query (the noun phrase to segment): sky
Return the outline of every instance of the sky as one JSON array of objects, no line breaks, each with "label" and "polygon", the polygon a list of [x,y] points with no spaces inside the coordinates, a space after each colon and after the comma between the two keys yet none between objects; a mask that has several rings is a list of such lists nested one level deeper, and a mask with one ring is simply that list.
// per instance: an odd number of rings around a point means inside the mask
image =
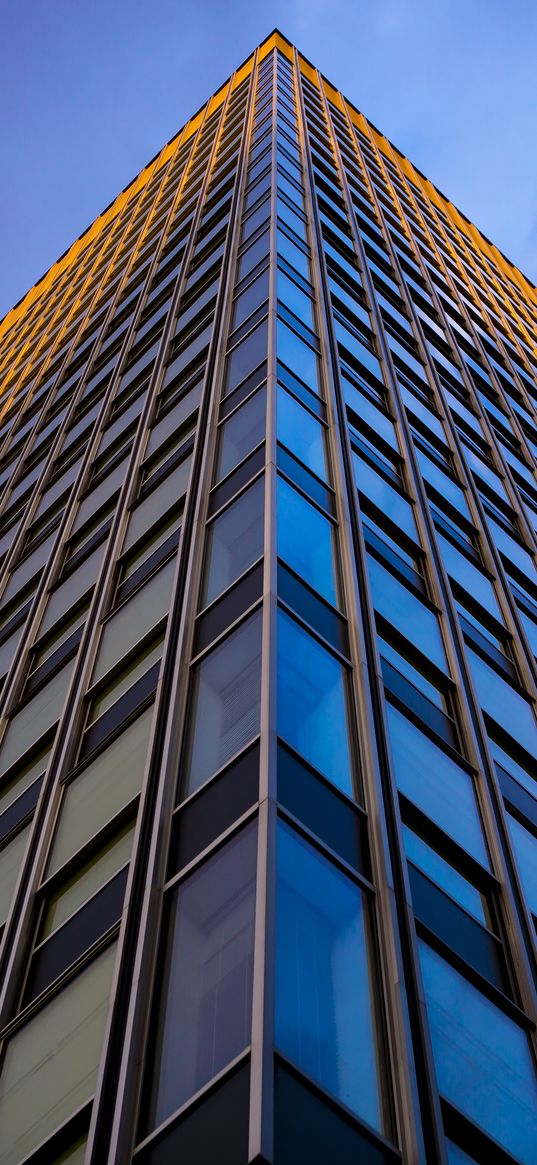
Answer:
[{"label": "sky", "polygon": [[3,172],[0,178],[0,319],[275,26],[279,29],[518,266],[537,283],[537,102],[534,89],[537,60],[537,4],[531,0],[319,0],[84,0],[0,0],[0,96]]}]

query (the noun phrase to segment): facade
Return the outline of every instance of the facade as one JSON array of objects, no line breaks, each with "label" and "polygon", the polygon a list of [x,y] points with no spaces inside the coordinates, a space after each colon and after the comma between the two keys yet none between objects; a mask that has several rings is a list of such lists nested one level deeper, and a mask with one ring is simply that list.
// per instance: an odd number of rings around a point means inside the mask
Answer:
[{"label": "facade", "polygon": [[0,786],[1,1028],[0,1165],[176,1165],[355,1165],[537,1162],[536,990],[537,812],[535,699],[537,638],[537,289],[278,33],[271,35],[0,324],[1,410]]}]

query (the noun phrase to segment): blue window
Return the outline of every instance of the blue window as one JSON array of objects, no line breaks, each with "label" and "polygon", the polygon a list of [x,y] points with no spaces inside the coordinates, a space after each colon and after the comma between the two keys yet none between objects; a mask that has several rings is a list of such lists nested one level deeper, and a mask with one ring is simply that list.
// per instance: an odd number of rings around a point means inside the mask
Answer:
[{"label": "blue window", "polygon": [[302,578],[333,605],[337,603],[334,563],[333,524],[282,478],[278,476],[278,555]]},{"label": "blue window", "polygon": [[347,678],[346,670],[337,659],[284,612],[280,610],[278,626],[278,731],[280,736],[315,768],[346,793],[352,795],[353,787],[349,739]]},{"label": "blue window", "polygon": [[470,1156],[456,1144],[450,1140],[446,1140],[447,1157],[449,1165],[477,1165],[476,1159]]},{"label": "blue window", "polygon": [[406,853],[409,860],[485,926],[490,927],[490,922],[484,898],[476,886],[470,882],[449,862],[421,837],[405,825],[403,831]]},{"label": "blue window", "polygon": [[278,386],[277,417],[277,438],[300,460],[311,470],[325,481],[327,477],[322,425],[292,396],[282,386]]},{"label": "blue window", "polygon": [[424,942],[420,942],[421,962],[436,1071],[441,1093],[525,1165],[534,1165],[537,1140],[537,1084],[533,1062],[526,1033]]},{"label": "blue window", "polygon": [[267,324],[266,319],[255,328],[238,344],[234,347],[227,359],[227,365],[225,393],[229,394],[267,357]]},{"label": "blue window", "polygon": [[537,837],[527,829],[510,814],[506,815],[522,884],[530,911],[537,917]]},{"label": "blue window", "polygon": [[363,458],[358,456],[354,452],[353,459],[356,483],[359,490],[376,505],[379,510],[390,518],[390,520],[413,540],[419,542],[417,530],[413,515],[412,505],[405,499],[399,491],[395,488]]},{"label": "blue window", "polygon": [[520,763],[509,753],[502,748],[495,739],[489,736],[489,746],[497,767],[504,770],[507,774],[521,785],[529,792],[532,797],[537,798],[537,784],[534,766],[525,767]]},{"label": "blue window", "polygon": [[478,602],[497,619],[501,622],[501,615],[492,584],[479,568],[474,564],[444,536],[437,529],[437,538],[445,568],[452,579],[463,587]]},{"label": "blue window", "polygon": [[278,254],[283,256],[293,269],[305,279],[309,279],[309,262],[305,251],[295,244],[284,231],[280,229],[277,233],[277,248]]},{"label": "blue window", "polygon": [[277,350],[278,358],[314,393],[319,394],[318,373],[318,364],[316,352],[282,321],[278,319],[277,326]]},{"label": "blue window", "polygon": [[377,991],[372,981],[364,895],[360,889],[289,827],[280,822],[278,829],[276,976],[276,1002],[275,1039],[277,1047],[308,1075],[349,1108],[378,1129],[382,1128],[378,1043],[375,1029],[373,1000]]},{"label": "blue window", "polygon": [[467,646],[467,653],[479,701],[484,711],[522,745],[531,754],[537,757],[537,729],[531,701],[525,699],[474,651]]},{"label": "blue window", "polygon": [[310,329],[314,329],[313,306],[311,298],[291,279],[282,271],[278,269],[277,274],[277,291],[278,299],[287,307]]},{"label": "blue window", "polygon": [[386,703],[390,735],[390,741],[397,785],[400,791],[488,869],[489,865],[472,779],[451,757],[437,746],[394,706]]},{"label": "blue window", "polygon": [[444,672],[447,667],[436,614],[432,611],[373,556],[368,554],[368,568],[375,609],[382,616],[423,653],[425,657],[435,663]]}]

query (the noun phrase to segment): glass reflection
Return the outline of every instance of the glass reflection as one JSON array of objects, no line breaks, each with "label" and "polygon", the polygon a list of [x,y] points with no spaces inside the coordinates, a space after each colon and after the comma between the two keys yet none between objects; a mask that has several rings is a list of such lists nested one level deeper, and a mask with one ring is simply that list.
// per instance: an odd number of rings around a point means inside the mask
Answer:
[{"label": "glass reflection", "polygon": [[281,386],[278,386],[277,421],[277,439],[311,470],[326,482],[327,475],[322,426],[302,405]]},{"label": "glass reflection", "polygon": [[537,1140],[537,1080],[526,1033],[424,942],[420,941],[420,953],[436,1071],[441,1092],[525,1165],[534,1165]]},{"label": "glass reflection", "polygon": [[260,691],[261,617],[259,612],[243,623],[195,667],[193,672],[189,732],[185,770],[187,794],[197,788],[253,738],[259,730]]},{"label": "glass reflection", "polygon": [[278,829],[277,924],[276,955],[276,1025],[275,1038],[277,1046],[307,1074],[348,1107],[379,1130],[382,1126],[377,1045],[372,1006],[373,988],[368,949],[364,896],[358,887],[286,825],[280,823]]},{"label": "glass reflection", "polygon": [[278,731],[280,736],[320,772],[346,793],[352,795],[353,788],[348,727],[347,692],[347,680],[344,668],[331,654],[284,612],[280,610],[278,626]]},{"label": "glass reflection", "polygon": [[161,994],[162,1006],[158,1027],[150,1126],[158,1125],[185,1102],[244,1049],[250,1041],[251,1021],[256,859],[256,828],[251,824],[190,876],[173,894],[171,921]]},{"label": "glass reflection", "polygon": [[337,602],[334,567],[333,527],[329,520],[282,478],[278,476],[278,555],[302,578],[326,599],[335,606]]},{"label": "glass reflection", "polygon": [[201,598],[202,607],[209,604],[238,578],[251,565],[259,558],[263,550],[263,514],[264,480],[260,479],[248,489],[209,526],[207,537],[207,551],[205,575]]}]

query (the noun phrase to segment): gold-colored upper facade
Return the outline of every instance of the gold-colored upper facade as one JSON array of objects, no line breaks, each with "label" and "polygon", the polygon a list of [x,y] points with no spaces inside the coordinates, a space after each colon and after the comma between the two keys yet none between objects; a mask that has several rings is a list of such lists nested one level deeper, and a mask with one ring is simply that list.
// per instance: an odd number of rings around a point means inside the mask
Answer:
[{"label": "gold-colored upper facade", "polygon": [[[4,414],[19,386],[24,387],[39,370],[45,352],[49,361],[73,331],[72,322],[85,309],[89,291],[101,279],[111,251],[110,238],[116,243],[122,233],[121,248],[128,251],[132,241],[129,224],[143,198],[145,189],[199,128],[200,124],[223,103],[230,87],[236,88],[252,70],[255,56],[254,52],[100,215],[0,322],[0,369],[2,408]],[[454,254],[449,235],[450,230],[478,264],[481,274],[494,294],[497,308],[507,328],[512,321],[523,333],[528,349],[537,355],[537,329],[534,325],[537,289],[460,211],[427,179],[331,84],[278,31],[274,31],[256,50],[260,61],[276,48],[293,62],[308,80],[323,90],[328,100],[350,116],[351,120],[385,162],[415,187],[425,202],[447,222],[448,230],[444,237],[445,250]],[[140,233],[152,210],[149,201],[144,218],[137,225]],[[390,186],[388,168],[384,178]],[[116,248],[114,264],[119,262]]]}]

